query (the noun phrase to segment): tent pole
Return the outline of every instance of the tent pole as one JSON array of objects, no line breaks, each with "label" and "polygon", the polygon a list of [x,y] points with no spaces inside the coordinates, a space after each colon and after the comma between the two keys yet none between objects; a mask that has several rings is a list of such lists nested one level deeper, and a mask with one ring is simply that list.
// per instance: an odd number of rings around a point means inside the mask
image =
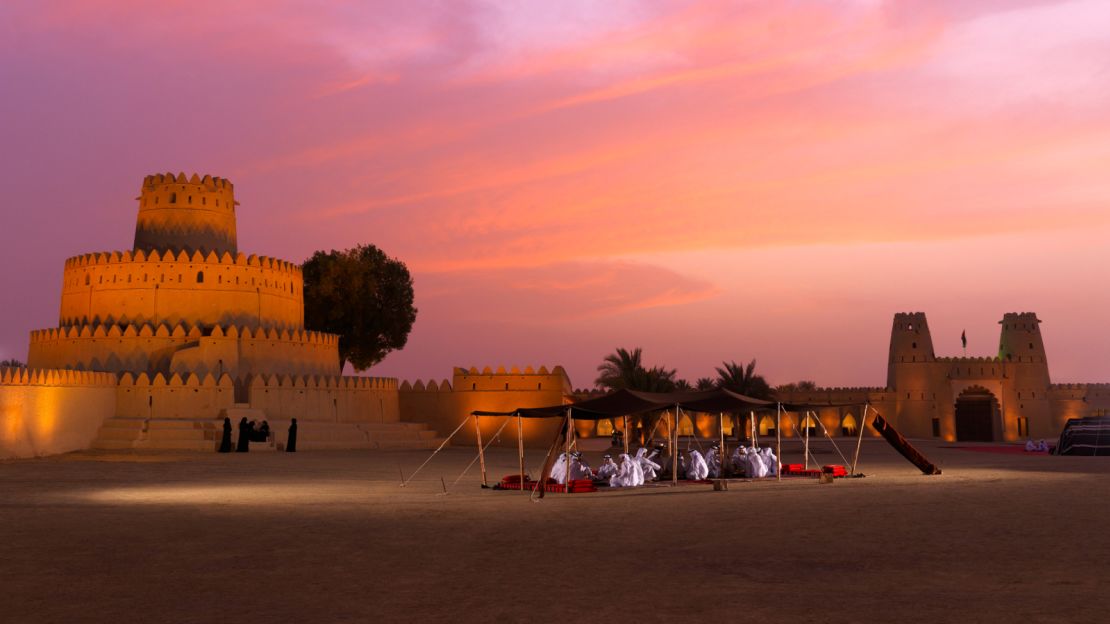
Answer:
[{"label": "tent pole", "polygon": [[522,417],[517,413],[518,437],[518,449],[521,490],[523,492],[527,492],[524,485],[525,477],[525,462],[523,442],[522,431]]},{"label": "tent pole", "polygon": [[629,419],[628,415],[623,415],[623,439],[624,453],[627,454],[629,453]]},{"label": "tent pole", "polygon": [[808,471],[809,454],[810,428],[810,422],[812,418],[810,409],[805,411],[805,417],[806,415],[804,433],[804,447],[805,467]]},{"label": "tent pole", "polygon": [[677,486],[677,472],[679,464],[678,450],[678,437],[677,428],[681,413],[679,405],[675,404],[674,420],[672,430],[672,486]]},{"label": "tent pole", "polygon": [[718,460],[719,469],[718,472],[718,478],[724,478],[724,461],[727,456],[726,450],[725,435],[723,429],[723,412],[719,412],[719,432],[720,444]]},{"label": "tent pole", "polygon": [[570,495],[570,456],[571,440],[574,434],[574,426],[571,409],[567,408],[567,418],[566,422],[567,430],[565,450],[565,493]]},{"label": "tent pole", "polygon": [[474,419],[481,471],[482,483],[483,488],[488,487],[487,478],[486,466],[484,458],[484,451],[478,416],[474,414]]},{"label": "tent pole", "polygon": [[753,409],[750,412],[751,441],[751,445],[752,449],[757,448],[757,433],[756,418]]},{"label": "tent pole", "polygon": [[857,473],[857,468],[861,447],[863,432],[867,422],[867,412],[869,408],[869,403],[866,403],[864,407],[862,418],[858,426],[859,428],[857,439],[857,444],[852,465],[852,473],[854,477]]},{"label": "tent pole", "polygon": [[782,452],[781,449],[781,419],[782,407],[781,403],[778,403],[776,409],[776,457],[778,465],[776,472],[776,476],[777,480],[781,481]]}]

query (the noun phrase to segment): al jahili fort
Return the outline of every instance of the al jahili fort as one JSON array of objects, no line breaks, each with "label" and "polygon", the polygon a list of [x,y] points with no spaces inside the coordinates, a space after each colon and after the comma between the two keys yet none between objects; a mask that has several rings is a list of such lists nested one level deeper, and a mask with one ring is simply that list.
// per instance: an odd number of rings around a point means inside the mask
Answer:
[{"label": "al jahili fort", "polygon": [[[0,457],[33,457],[84,449],[164,449],[215,450],[223,417],[268,420],[275,433],[273,447],[279,447],[290,419],[298,418],[300,449],[433,448],[473,411],[557,405],[579,399],[563,367],[454,367],[450,380],[412,381],[340,374],[337,335],[305,330],[302,269],[296,263],[238,250],[234,186],[220,177],[168,173],[145,176],[140,191],[132,250],[88,253],[65,259],[57,326],[31,332],[26,367],[0,370]],[[883,386],[782,391],[777,398],[784,403],[828,404],[782,424],[782,436],[799,435],[799,425],[854,437],[862,423],[859,405],[867,404],[908,437],[964,441],[1008,441],[1055,437],[1068,419],[1105,414],[1110,407],[1110,383],[1054,384],[1051,380],[1040,321],[1033,312],[1005,313],[1000,320],[998,351],[994,357],[946,357],[935,354],[925,313],[894,313],[887,359],[888,374]],[[712,438],[732,434],[733,421],[695,413],[679,419],[678,435]],[[523,436],[529,445],[546,446],[557,423],[528,421]],[[579,437],[608,436],[620,423],[604,420],[574,422]],[[775,418],[753,414],[760,435],[774,435]],[[481,428],[488,436],[499,424],[488,418]],[[476,434],[464,428],[459,443]]]}]

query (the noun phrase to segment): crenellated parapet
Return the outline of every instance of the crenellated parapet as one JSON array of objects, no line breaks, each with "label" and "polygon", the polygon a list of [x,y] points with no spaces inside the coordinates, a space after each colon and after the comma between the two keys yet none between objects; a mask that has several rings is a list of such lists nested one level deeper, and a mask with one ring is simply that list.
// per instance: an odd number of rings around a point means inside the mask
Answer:
[{"label": "crenellated parapet", "polygon": [[440,392],[449,393],[453,391],[451,383],[445,379],[438,381],[430,378],[426,383],[420,379],[412,383],[406,380],[399,387],[399,391],[404,392],[424,392],[435,393]]},{"label": "crenellated parapet", "polygon": [[573,388],[563,366],[555,366],[549,370],[546,366],[533,367],[529,365],[522,368],[514,365],[508,368],[504,366],[493,367],[487,366],[480,369],[474,365],[468,368],[454,367],[452,388],[456,391],[499,391],[552,390],[557,389],[568,395],[573,394]]},{"label": "crenellated parapet", "polygon": [[0,367],[0,385],[7,386],[81,386],[114,387],[117,383],[117,376],[112,373],[58,369]]},{"label": "crenellated parapet", "polygon": [[113,321],[182,322],[192,324],[303,328],[303,276],[299,265],[275,258],[238,253],[145,251],[94,252],[73,257],[65,262],[59,324],[108,323]]},{"label": "crenellated parapet", "polygon": [[247,375],[261,373],[337,375],[339,371],[337,335],[299,329],[253,328],[249,326],[204,327],[200,325],[153,323],[91,324],[39,330],[31,332],[28,362],[31,366],[116,372],[179,373]]},{"label": "crenellated parapet", "polygon": [[87,338],[101,339],[116,338],[160,338],[193,339],[205,337],[313,344],[338,347],[339,335],[300,329],[252,328],[248,326],[208,327],[178,323],[171,326],[167,324],[135,323],[124,324],[114,323],[112,324],[87,324],[37,330],[31,331],[30,338],[32,343]]},{"label": "crenellated parapet", "polygon": [[161,251],[153,250],[147,253],[141,250],[127,251],[96,252],[70,257],[65,262],[65,268],[87,267],[117,263],[166,263],[219,264],[260,267],[274,271],[301,274],[301,266],[294,263],[272,257],[249,254],[224,252],[220,255],[212,251],[205,253],[196,250],[191,253],[184,251]]}]

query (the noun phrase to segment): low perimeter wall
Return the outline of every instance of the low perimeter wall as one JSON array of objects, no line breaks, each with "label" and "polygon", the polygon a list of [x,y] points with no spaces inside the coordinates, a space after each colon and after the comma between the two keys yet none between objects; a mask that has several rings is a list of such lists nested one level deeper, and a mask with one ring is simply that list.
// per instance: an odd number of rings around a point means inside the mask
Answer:
[{"label": "low perimeter wall", "polygon": [[115,415],[117,378],[114,374],[63,370],[54,370],[3,368],[0,372],[0,459],[35,457],[62,453],[89,448],[103,422]]}]

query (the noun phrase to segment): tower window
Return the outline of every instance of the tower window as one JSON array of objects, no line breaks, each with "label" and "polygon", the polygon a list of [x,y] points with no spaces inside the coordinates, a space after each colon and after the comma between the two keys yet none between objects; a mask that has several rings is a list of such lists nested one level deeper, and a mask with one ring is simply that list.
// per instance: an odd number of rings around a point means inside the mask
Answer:
[{"label": "tower window", "polygon": [[503,389],[508,390],[509,390],[509,384],[507,383],[505,383],[505,388]]},{"label": "tower window", "polygon": [[912,342],[914,343],[911,343],[911,347],[915,349],[917,348],[917,346],[916,342]]},{"label": "tower window", "polygon": [[206,197],[202,197],[202,205],[206,205]]},{"label": "tower window", "polygon": [[1032,351],[1034,349],[1034,345],[1033,343],[1029,343],[1029,347]]},{"label": "tower window", "polygon": [[86,286],[90,285],[90,276],[86,274],[85,277],[85,284]]},{"label": "tower window", "polygon": [[170,194],[169,203],[176,203],[176,193],[172,193]]},{"label": "tower window", "polygon": [[203,271],[199,271],[197,274],[197,278],[196,279],[197,283],[204,283],[204,275]]},{"label": "tower window", "polygon": [[192,202],[192,197],[191,195],[187,197],[187,203],[191,204]]}]

